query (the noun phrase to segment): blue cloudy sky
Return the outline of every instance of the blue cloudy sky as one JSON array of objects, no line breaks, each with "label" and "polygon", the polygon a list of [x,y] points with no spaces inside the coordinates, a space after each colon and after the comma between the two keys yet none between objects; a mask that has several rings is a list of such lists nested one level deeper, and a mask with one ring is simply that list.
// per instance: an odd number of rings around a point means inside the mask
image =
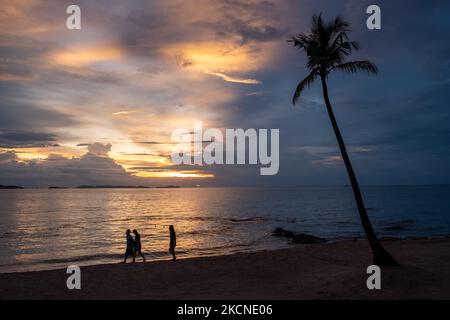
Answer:
[{"label": "blue cloudy sky", "polygon": [[[329,78],[330,97],[361,184],[433,184],[450,183],[450,111],[448,107],[450,66],[450,3],[446,1],[327,1],[297,0],[268,1],[246,0],[204,1],[193,0],[173,1],[14,1],[4,0],[0,10],[0,184],[18,184],[28,186],[99,184],[129,184],[154,185],[169,184],[215,186],[227,185],[274,186],[342,185],[348,183],[322,99],[320,85],[316,84],[305,93],[298,106],[292,107],[291,98],[296,84],[307,74],[304,57],[285,41],[289,36],[308,31],[312,14],[321,12],[326,19],[340,15],[351,22],[353,39],[360,42],[361,49],[353,59],[368,59],[376,63],[380,71],[377,76],[336,74]],[[260,177],[258,167],[232,166],[174,166],[170,159],[172,130],[180,127],[189,128],[200,119],[205,126],[219,128],[280,128],[280,170],[277,176]],[[366,7],[371,4],[380,5],[382,12],[382,30],[371,31],[366,28]],[[66,8],[70,3],[81,6],[82,30],[66,30]]]}]

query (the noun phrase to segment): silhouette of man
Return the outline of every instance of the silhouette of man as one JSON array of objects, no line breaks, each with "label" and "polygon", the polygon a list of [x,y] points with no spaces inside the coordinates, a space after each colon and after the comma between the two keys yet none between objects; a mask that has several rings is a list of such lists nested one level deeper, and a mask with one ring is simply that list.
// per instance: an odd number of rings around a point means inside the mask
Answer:
[{"label": "silhouette of man", "polygon": [[143,259],[143,263],[144,262],[146,261],[145,257],[141,251],[141,237],[137,230],[135,229],[132,231],[135,236],[134,239],[134,249],[135,257],[138,253]]}]

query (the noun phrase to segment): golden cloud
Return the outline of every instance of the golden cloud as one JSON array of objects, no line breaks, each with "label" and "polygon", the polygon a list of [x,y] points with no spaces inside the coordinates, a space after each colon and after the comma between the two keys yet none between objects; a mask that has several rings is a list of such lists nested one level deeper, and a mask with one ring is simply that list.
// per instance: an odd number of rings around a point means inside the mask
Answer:
[{"label": "golden cloud", "polygon": [[205,73],[213,75],[218,77],[224,80],[224,81],[236,83],[249,84],[259,84],[262,82],[261,81],[254,79],[247,79],[236,77],[230,76],[223,73],[213,72],[205,71]]},{"label": "golden cloud", "polygon": [[163,50],[163,53],[168,57],[176,60],[179,65],[189,70],[198,71],[203,73],[216,75],[227,81],[246,83],[256,83],[257,80],[249,79],[244,79],[228,76],[227,73],[240,72],[238,73],[256,71],[263,63],[262,56],[255,54],[251,47],[238,45],[234,43],[206,42],[200,43],[185,43],[173,45]]},{"label": "golden cloud", "polygon": [[65,50],[53,54],[53,61],[58,64],[70,66],[83,66],[98,62],[119,60],[119,59],[123,58],[124,54],[123,50],[118,47],[112,46],[105,46],[103,47],[79,47],[69,48]]}]

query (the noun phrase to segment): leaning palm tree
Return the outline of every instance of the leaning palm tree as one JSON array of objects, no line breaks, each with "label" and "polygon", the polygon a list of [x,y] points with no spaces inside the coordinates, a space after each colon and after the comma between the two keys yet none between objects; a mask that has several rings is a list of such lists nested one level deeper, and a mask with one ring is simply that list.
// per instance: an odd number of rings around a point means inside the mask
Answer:
[{"label": "leaning palm tree", "polygon": [[301,33],[295,37],[290,38],[288,42],[305,52],[307,57],[307,66],[309,73],[298,85],[295,91],[292,101],[295,106],[304,89],[309,86],[318,78],[320,78],[323,91],[323,96],[326,107],[341,153],[351,184],[362,224],[371,247],[375,264],[381,266],[396,265],[397,263],[393,257],[386,251],[378,240],[371,224],[364,205],[362,195],[341,134],[335,117],[332,108],[328,94],[327,82],[328,76],[332,71],[341,71],[351,73],[355,73],[359,71],[364,71],[370,74],[378,74],[378,69],[371,61],[347,61],[353,50],[359,50],[359,46],[357,42],[349,40],[348,34],[349,30],[349,23],[339,17],[329,22],[325,22],[320,15],[314,15],[312,21],[312,26],[309,34]]}]

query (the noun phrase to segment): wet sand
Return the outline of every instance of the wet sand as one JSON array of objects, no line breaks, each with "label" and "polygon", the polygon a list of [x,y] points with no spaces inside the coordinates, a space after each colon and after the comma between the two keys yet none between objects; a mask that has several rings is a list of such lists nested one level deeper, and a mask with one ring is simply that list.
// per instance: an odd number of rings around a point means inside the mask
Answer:
[{"label": "wet sand", "polygon": [[212,257],[186,259],[175,261],[161,261],[130,264],[112,264],[81,267],[81,290],[68,290],[66,286],[66,269],[18,273],[0,274],[0,299],[450,299],[450,238],[393,240],[382,242],[401,265],[397,267],[382,268],[381,283],[381,290],[368,290],[366,286],[366,267],[371,264],[370,250],[367,241],[346,241],[322,244],[298,245],[286,249]]}]

